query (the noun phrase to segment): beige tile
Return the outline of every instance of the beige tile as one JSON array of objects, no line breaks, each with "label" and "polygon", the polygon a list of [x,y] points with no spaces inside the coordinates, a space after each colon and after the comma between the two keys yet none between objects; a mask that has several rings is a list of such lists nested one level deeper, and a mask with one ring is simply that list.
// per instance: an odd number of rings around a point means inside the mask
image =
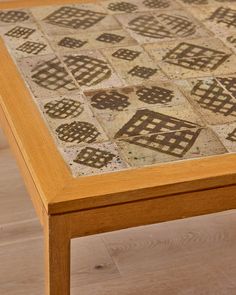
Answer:
[{"label": "beige tile", "polygon": [[235,123],[220,125],[212,126],[213,131],[215,132],[229,152],[236,152],[236,123],[234,122]]},{"label": "beige tile", "polygon": [[31,14],[29,10],[27,9],[3,9],[5,10],[0,10],[0,26],[7,26],[13,24],[18,25],[22,25],[28,23],[33,22],[33,19]]}]

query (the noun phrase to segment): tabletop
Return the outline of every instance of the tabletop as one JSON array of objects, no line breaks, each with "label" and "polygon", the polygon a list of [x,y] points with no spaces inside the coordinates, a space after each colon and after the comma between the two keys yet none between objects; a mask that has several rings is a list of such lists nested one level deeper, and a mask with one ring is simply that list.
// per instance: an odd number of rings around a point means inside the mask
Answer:
[{"label": "tabletop", "polygon": [[164,195],[205,189],[218,186],[229,185],[236,182],[236,54],[236,2],[215,0],[156,0],[98,1],[91,3],[76,1],[16,1],[0,3],[0,34],[2,38],[0,46],[1,61],[0,76],[1,113],[3,121],[21,158],[24,173],[31,182],[49,213],[58,213]]}]

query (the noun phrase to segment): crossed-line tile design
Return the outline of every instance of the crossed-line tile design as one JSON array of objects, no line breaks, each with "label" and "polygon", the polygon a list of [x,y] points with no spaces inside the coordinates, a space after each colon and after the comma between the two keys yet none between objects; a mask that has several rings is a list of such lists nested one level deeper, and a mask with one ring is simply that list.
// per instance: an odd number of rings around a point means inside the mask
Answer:
[{"label": "crossed-line tile design", "polygon": [[[236,151],[236,58],[233,46],[236,34],[233,30],[236,26],[236,4],[232,1],[202,0],[123,0],[107,0],[92,4],[72,4],[0,11],[0,33],[31,91],[32,97],[45,121],[59,151],[75,177],[109,172],[160,163],[227,153]],[[193,16],[190,11],[197,8],[211,12],[208,18]],[[209,22],[222,26],[219,33],[207,26]],[[225,28],[226,37],[222,36],[222,27]]]}]

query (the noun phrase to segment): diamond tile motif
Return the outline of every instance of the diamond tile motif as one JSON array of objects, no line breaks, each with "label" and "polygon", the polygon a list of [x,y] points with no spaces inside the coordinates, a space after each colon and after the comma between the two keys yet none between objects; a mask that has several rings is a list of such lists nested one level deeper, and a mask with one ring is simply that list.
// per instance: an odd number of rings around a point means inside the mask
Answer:
[{"label": "diamond tile motif", "polygon": [[35,42],[29,41],[27,41],[21,45],[17,48],[16,49],[16,50],[24,52],[31,54],[37,55],[39,53],[45,48],[46,48],[47,45],[42,43]]},{"label": "diamond tile motif", "polygon": [[94,12],[89,10],[84,9],[80,9],[75,7],[64,6],[55,11],[44,19],[44,21],[45,21],[53,25],[54,25],[71,28],[76,29],[86,29],[91,27],[95,25],[103,19],[107,15],[103,13]]},{"label": "diamond tile motif", "polygon": [[202,81],[200,81],[196,84],[192,90],[191,94],[195,95],[197,97],[197,101],[203,109],[204,108],[210,110],[215,113],[219,113],[224,115],[225,116],[236,116],[236,100],[233,99],[223,88],[219,87],[218,83],[214,80],[211,81],[207,83],[207,84]]},{"label": "diamond tile motif", "polygon": [[62,5],[45,5],[23,9],[0,10],[0,35],[27,85],[32,97],[60,153],[74,177],[102,174],[162,163],[236,152],[236,36],[235,32],[236,22],[235,0],[100,0],[95,3],[70,3]]},{"label": "diamond tile motif", "polygon": [[69,37],[65,37],[59,41],[58,44],[58,45],[63,47],[77,49],[75,48],[80,48],[87,43],[87,41],[83,41],[73,38]]},{"label": "diamond tile motif", "polygon": [[35,30],[30,28],[18,26],[16,26],[16,27],[12,29],[6,33],[5,34],[6,36],[14,38],[21,38],[26,39],[30,36],[35,32]]}]

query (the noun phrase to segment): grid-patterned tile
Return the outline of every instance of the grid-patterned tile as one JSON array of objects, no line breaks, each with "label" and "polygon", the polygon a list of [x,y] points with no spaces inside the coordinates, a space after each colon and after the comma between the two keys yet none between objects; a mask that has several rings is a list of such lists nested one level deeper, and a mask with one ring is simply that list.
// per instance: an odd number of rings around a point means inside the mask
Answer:
[{"label": "grid-patterned tile", "polygon": [[16,49],[16,50],[30,54],[38,55],[36,54],[38,54],[47,47],[47,45],[43,43],[36,42],[30,41],[26,41],[26,42],[22,44],[17,48]]},{"label": "grid-patterned tile", "polygon": [[29,28],[20,26],[17,26],[15,27],[6,33],[5,34],[6,36],[14,38],[21,38],[26,39],[32,35],[36,30],[34,29]]}]

